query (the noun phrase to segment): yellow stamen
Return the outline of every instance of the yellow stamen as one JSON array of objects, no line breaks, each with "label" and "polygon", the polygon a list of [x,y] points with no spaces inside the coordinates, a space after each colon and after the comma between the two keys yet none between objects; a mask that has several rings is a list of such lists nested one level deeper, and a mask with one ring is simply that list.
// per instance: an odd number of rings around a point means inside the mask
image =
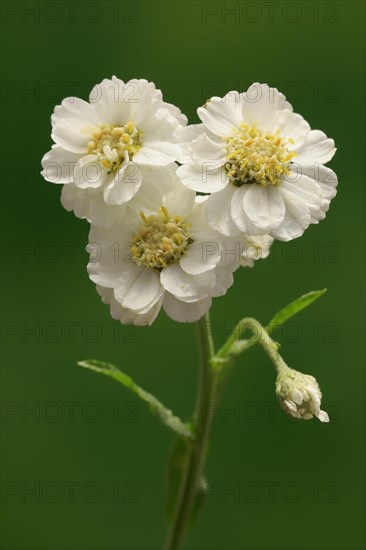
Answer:
[{"label": "yellow stamen", "polygon": [[143,211],[140,211],[139,214],[145,224],[149,223],[148,222],[148,219]]},{"label": "yellow stamen", "polygon": [[[130,161],[136,153],[140,150],[142,133],[135,127],[130,120],[123,126],[103,125],[95,130],[87,146],[87,153],[97,155],[101,166],[105,168],[109,171],[118,171],[125,161],[127,152]],[[109,161],[107,165],[104,150],[105,146],[109,146],[110,149],[118,154],[113,162]]]},{"label": "yellow stamen", "polygon": [[273,134],[259,130],[255,124],[250,127],[243,122],[239,128],[233,128],[231,136],[225,138],[226,144],[226,162],[225,167],[229,178],[234,185],[240,186],[246,183],[257,183],[263,186],[279,184],[283,175],[288,175],[289,171],[289,164],[296,153],[292,151],[288,152],[288,144],[294,145],[294,140],[282,138],[279,129]]},{"label": "yellow stamen", "polygon": [[172,217],[165,206],[162,206],[157,214],[148,216],[148,217],[141,211],[140,215],[144,223],[135,237],[131,246],[131,256],[138,265],[143,265],[151,268],[159,272],[167,266],[177,262],[182,255],[186,254],[188,247],[193,241],[188,232],[188,225],[178,216]]}]

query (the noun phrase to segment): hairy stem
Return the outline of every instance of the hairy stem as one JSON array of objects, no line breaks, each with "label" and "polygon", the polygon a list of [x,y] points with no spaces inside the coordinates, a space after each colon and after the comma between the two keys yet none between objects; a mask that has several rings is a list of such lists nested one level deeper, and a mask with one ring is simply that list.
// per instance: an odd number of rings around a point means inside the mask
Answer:
[{"label": "hairy stem", "polygon": [[[180,550],[188,527],[190,522],[192,510],[199,491],[202,480],[202,473],[206,458],[214,407],[216,402],[220,397],[227,379],[233,367],[236,357],[257,343],[261,345],[273,363],[278,371],[288,368],[278,352],[278,344],[272,340],[267,331],[259,322],[252,318],[245,318],[238,323],[233,332],[219,351],[215,354],[210,328],[209,316],[207,315],[197,323],[198,337],[198,343],[200,351],[200,375],[195,410],[193,418],[194,440],[189,442],[188,453],[184,470],[181,477],[180,486],[176,499],[173,521],[167,538],[166,550]],[[246,330],[250,330],[253,336],[249,339],[241,339]]]},{"label": "hairy stem", "polygon": [[[278,371],[288,368],[278,351],[278,345],[269,335],[266,328],[261,325],[255,318],[243,318],[236,326],[233,332],[223,346],[217,353],[216,357],[220,360],[231,360],[233,359],[257,343],[262,346],[262,347]],[[245,340],[241,338],[247,329],[252,332],[252,338]]]},{"label": "hairy stem", "polygon": [[215,402],[216,384],[216,371],[211,360],[214,355],[214,351],[210,328],[209,316],[207,315],[197,323],[198,342],[200,353],[200,376],[193,422],[194,426],[195,438],[191,444],[185,470],[182,476],[180,489],[178,493],[173,523],[169,532],[166,546],[166,550],[179,550],[181,546],[188,527],[192,511],[202,480],[202,473],[207,453],[208,443],[213,414],[206,414],[206,404]]}]

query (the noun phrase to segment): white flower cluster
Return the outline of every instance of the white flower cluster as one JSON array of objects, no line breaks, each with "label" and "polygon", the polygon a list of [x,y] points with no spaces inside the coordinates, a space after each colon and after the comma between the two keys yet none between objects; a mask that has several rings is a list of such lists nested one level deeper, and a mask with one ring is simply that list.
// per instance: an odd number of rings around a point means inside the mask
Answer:
[{"label": "white flower cluster", "polygon": [[311,129],[301,116],[293,113],[291,106],[277,90],[264,85],[253,84],[246,93],[230,92],[223,98],[213,97],[197,112],[203,124],[187,126],[187,119],[177,107],[163,101],[162,93],[150,81],[133,79],[126,83],[115,77],[94,86],[88,102],[73,97],[63,100],[52,116],[52,148],[42,159],[42,174],[47,181],[63,184],[61,200],[64,207],[90,222],[88,272],[104,302],[110,305],[112,316],[124,323],[143,325],[152,323],[162,307],[171,318],[181,322],[198,320],[209,310],[213,297],[224,295],[233,282],[233,272],[241,266],[252,266],[256,259],[267,257],[273,239],[289,240],[300,236],[309,225],[323,219],[333,197],[337,182],[334,172],[323,165],[335,154],[334,142],[319,131]]}]

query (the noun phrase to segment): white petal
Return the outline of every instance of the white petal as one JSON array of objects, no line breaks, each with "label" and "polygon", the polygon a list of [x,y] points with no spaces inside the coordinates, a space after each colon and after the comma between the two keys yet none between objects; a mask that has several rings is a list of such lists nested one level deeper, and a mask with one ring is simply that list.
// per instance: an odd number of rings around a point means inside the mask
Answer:
[{"label": "white petal", "polygon": [[[116,149],[114,149],[112,150],[109,145],[107,145],[103,147],[103,152],[105,157],[112,163],[113,163],[118,159],[119,155]],[[124,155],[123,160],[128,160],[128,155],[126,151],[124,151]]]},{"label": "white petal", "polygon": [[273,242],[273,238],[266,234],[262,235],[252,236],[243,235],[242,242],[242,265],[248,265],[248,261],[251,265],[255,261],[260,259],[264,259],[268,257],[270,251],[270,247]]},{"label": "white petal", "polygon": [[[131,263],[117,262],[117,270],[120,276],[113,283],[114,295],[115,299],[122,305],[123,298],[130,290],[133,286],[135,281],[138,279],[141,274],[148,269],[143,266],[138,266],[135,262]],[[102,273],[103,266],[97,266],[93,275],[93,281],[104,286],[110,286],[107,279],[104,284],[100,280],[96,281],[96,277],[100,277]]]},{"label": "white petal", "polygon": [[174,320],[180,322],[193,322],[197,321],[205,315],[211,307],[212,299],[209,297],[203,299],[195,302],[187,303],[177,300],[174,296],[167,292],[164,297],[163,308],[167,315]]},{"label": "white petal", "polygon": [[224,189],[211,195],[210,196],[207,202],[206,211],[207,220],[211,227],[212,227],[221,233],[228,236],[237,235],[241,232],[234,223],[231,212],[231,204],[233,196],[237,189],[232,184],[228,184]]},{"label": "white petal", "polygon": [[107,178],[107,171],[103,168],[101,166],[96,155],[85,155],[79,159],[78,163],[75,166],[73,176],[75,185],[81,189],[93,188],[97,188],[103,185]]},{"label": "white petal", "polygon": [[293,401],[285,400],[284,402],[286,406],[290,413],[299,418],[300,416],[297,411],[297,407],[295,403]]},{"label": "white petal", "polygon": [[181,111],[178,107],[172,104],[163,101],[163,108],[165,109],[176,119],[180,126],[182,128],[186,127],[188,120],[186,116]]},{"label": "white petal", "polygon": [[277,111],[271,130],[273,133],[279,130],[281,136],[287,139],[291,138],[295,142],[294,144],[288,143],[287,146],[288,150],[298,150],[306,140],[311,130],[309,125],[302,116],[289,110]]},{"label": "white petal", "polygon": [[178,169],[177,174],[181,179],[185,186],[196,191],[206,193],[214,193],[224,189],[228,182],[227,172],[224,166],[221,162],[213,161],[205,161],[201,163],[191,163],[183,165]]},{"label": "white petal", "polygon": [[124,324],[133,324],[137,326],[142,326],[151,325],[158,315],[164,299],[164,293],[159,300],[155,303],[144,313],[137,312],[123,307],[117,302],[112,295],[111,302],[111,314],[113,318],[119,321]]},{"label": "white petal", "polygon": [[112,173],[111,180],[104,190],[104,199],[107,204],[112,205],[118,205],[126,203],[134,197],[140,188],[142,180],[142,173],[139,166],[133,161],[126,164],[116,173]]},{"label": "white petal", "polygon": [[232,271],[234,266],[231,268],[226,266],[222,267],[219,267],[215,269],[216,280],[214,288],[211,290],[211,294],[213,297],[217,297],[225,295],[228,289],[233,285],[234,279]]},{"label": "white petal", "polygon": [[171,191],[175,187],[182,184],[176,173],[178,166],[175,162],[165,166],[142,166],[143,174],[144,179],[146,174],[150,174],[150,181],[153,181],[157,187],[161,189],[165,194]]},{"label": "white petal", "polygon": [[68,184],[63,186],[61,194],[61,203],[64,208],[68,211],[74,211],[75,215],[81,219],[85,218],[89,218],[89,208],[90,204],[88,198],[88,190],[84,190],[79,188],[72,183]]},{"label": "white petal", "polygon": [[53,141],[61,147],[71,152],[80,154],[81,155],[85,155],[87,149],[87,145],[91,138],[93,131],[93,127],[87,128],[85,130],[81,131],[74,126],[67,123],[61,122],[54,125],[51,134]]},{"label": "white petal", "polygon": [[202,165],[205,162],[209,161],[214,161],[221,166],[225,161],[225,155],[226,153],[224,144],[220,141],[215,141],[210,138],[206,133],[202,133],[196,140],[194,140],[191,144],[189,148],[190,153],[193,160],[194,161]]},{"label": "white petal", "polygon": [[321,396],[317,390],[316,392],[316,389],[310,385],[306,385],[306,389],[308,393],[318,407],[320,407],[321,400]]},{"label": "white petal", "polygon": [[130,120],[131,104],[125,96],[132,90],[124,82],[114,77],[111,79],[105,79],[100,83],[94,86],[90,94],[89,99],[90,103],[93,107],[100,121],[106,124],[122,126]]},{"label": "white petal", "polygon": [[292,177],[292,173],[290,176],[283,179],[281,186],[282,190],[285,190],[297,195],[299,201],[303,202],[309,210],[313,218],[317,220],[323,219],[325,215],[322,209],[322,194],[320,185],[311,178],[303,174],[296,175],[296,177]]},{"label": "white petal", "polygon": [[243,105],[245,94],[241,93],[237,91],[230,91],[223,97],[222,101],[228,105],[233,113],[231,116],[231,120],[236,123],[234,125],[238,127],[243,120]]},{"label": "white petal", "polygon": [[175,130],[174,135],[174,141],[179,144],[180,151],[178,156],[176,160],[182,164],[191,162],[192,159],[190,154],[189,149],[193,141],[199,137],[203,132],[204,128],[203,124],[197,124],[195,125],[191,125],[184,127],[179,127]]},{"label": "white petal", "polygon": [[[132,238],[135,236],[136,232],[141,225],[141,218],[135,214],[132,216],[127,216],[123,223],[114,225],[108,228],[99,227],[92,224],[89,233],[89,240],[97,242],[108,250],[108,253],[103,251],[103,260],[108,259],[108,261],[128,263],[136,265],[134,261],[130,259],[130,246]],[[114,245],[119,245],[118,248]]]},{"label": "white petal", "polygon": [[311,218],[309,210],[305,202],[302,201],[298,195],[291,193],[283,188],[281,192],[285,205],[285,216],[280,226],[271,230],[271,236],[279,240],[288,241],[297,238],[302,235],[311,222]]},{"label": "white petal", "polygon": [[336,190],[338,183],[337,175],[334,172],[334,171],[327,167],[317,163],[313,163],[310,165],[306,165],[302,164],[299,168],[301,173],[305,176],[307,176],[314,181],[319,184],[321,192],[321,198],[328,202],[328,207],[330,202],[335,196],[337,192]]},{"label": "white petal", "polygon": [[156,214],[164,203],[166,194],[175,189],[180,182],[175,175],[175,170],[172,171],[171,164],[165,167],[145,166],[141,165],[139,166],[142,176],[142,181],[140,189],[128,204],[130,208],[134,210],[138,213],[142,211],[147,215]]},{"label": "white petal", "polygon": [[292,110],[291,106],[286,100],[285,96],[275,88],[271,88],[266,84],[253,83],[249,88],[245,94],[243,94],[243,121],[250,126],[256,123],[261,131],[270,130],[278,110],[288,109]]},{"label": "white petal", "polygon": [[303,401],[303,397],[301,393],[298,389],[294,388],[291,395],[292,399],[297,405],[301,405]]},{"label": "white petal", "polygon": [[102,286],[98,285],[96,285],[96,289],[98,293],[101,298],[103,303],[108,304],[110,304],[113,297],[113,289],[111,288],[106,288]]},{"label": "white petal", "polygon": [[[123,262],[101,261],[94,261],[94,257],[96,260],[102,247],[98,248],[98,243],[90,242],[87,247],[87,251],[89,252],[91,259],[87,266],[89,276],[92,281],[97,284],[109,288],[115,288],[116,286],[121,284],[121,279],[124,283],[127,279],[132,282],[136,277],[138,273],[136,268],[138,266],[130,264],[124,264]],[[107,252],[104,248],[103,253]]]},{"label": "white petal", "polygon": [[160,90],[156,89],[154,83],[148,81],[144,79],[132,79],[126,83],[124,101],[130,103],[131,107],[130,117],[134,124],[141,127],[155,115],[159,108],[163,107],[162,94]]},{"label": "white petal", "polygon": [[43,169],[41,173],[45,180],[53,183],[60,184],[68,183],[73,181],[73,174],[74,168],[80,157],[80,155],[66,150],[57,145],[53,145],[51,150],[47,153],[46,153],[42,159],[42,165]]},{"label": "white petal", "polygon": [[72,183],[63,186],[61,196],[61,202],[64,208],[69,211],[73,210],[76,216],[80,218],[86,218],[94,225],[108,228],[118,223],[121,224],[126,217],[127,207],[126,205],[111,206],[106,204],[103,197],[103,188],[94,189],[90,188],[86,189],[80,189]]},{"label": "white petal", "polygon": [[179,154],[180,150],[178,145],[172,143],[153,141],[142,142],[142,148],[134,155],[133,159],[136,163],[150,165],[165,166],[175,161]]},{"label": "white petal", "polygon": [[177,215],[186,218],[192,210],[195,202],[195,192],[186,188],[177,178],[176,185],[173,190],[166,194],[164,201],[164,205],[165,205],[169,213],[173,216]]},{"label": "white petal", "polygon": [[197,109],[198,116],[199,116],[206,128],[214,134],[221,137],[229,136],[231,134],[234,127],[238,127],[242,121],[240,110],[237,109],[234,103],[226,98],[212,97],[204,106]]},{"label": "white petal", "polygon": [[100,123],[100,119],[95,111],[93,105],[77,97],[68,97],[63,100],[61,104],[55,107],[54,112],[51,118],[52,124],[54,126],[61,124],[68,124],[80,131],[85,127],[90,127],[98,125]]},{"label": "white petal", "polygon": [[[140,272],[141,268],[132,261],[127,261],[129,250],[123,249],[123,246],[117,241],[112,231],[94,226],[92,226],[89,235],[89,242],[86,248],[90,256],[90,259],[87,267],[90,279],[97,284],[107,288],[114,288],[123,284],[127,291]],[[108,238],[106,243],[103,239]]]},{"label": "white petal", "polygon": [[143,137],[142,142],[147,145],[151,142],[172,142],[172,136],[177,127],[178,123],[175,117],[171,116],[169,112],[165,109],[160,108],[148,122],[145,121],[143,125]]},{"label": "white petal", "polygon": [[142,267],[135,276],[134,279],[129,278],[129,285],[126,284],[127,280],[120,286],[114,289],[114,295],[116,299],[123,307],[137,311],[146,309],[149,304],[154,303],[160,298],[163,292],[160,282],[159,275],[150,269]]},{"label": "white petal", "polygon": [[109,228],[105,228],[93,225],[90,226],[89,239],[89,243],[97,243],[100,249],[100,253],[97,254],[97,261],[104,263],[112,263],[117,265],[123,262],[123,266],[130,265],[137,267],[134,261],[129,258],[130,252],[130,244],[131,240],[134,235],[136,230],[135,226],[131,226],[131,220],[129,219],[120,225],[115,225]]},{"label": "white petal", "polygon": [[215,275],[211,270],[198,275],[189,275],[180,267],[179,262],[162,270],[160,277],[161,283],[166,290],[182,301],[189,302],[196,301],[208,296],[215,283]]},{"label": "white petal", "polygon": [[243,232],[250,235],[257,234],[259,233],[258,229],[252,222],[247,215],[244,209],[243,205],[243,201],[246,194],[251,187],[251,184],[245,184],[238,188],[232,185],[234,192],[231,201],[231,216],[233,221],[239,232]]},{"label": "white petal", "polygon": [[330,422],[329,415],[324,411],[320,410],[320,411],[317,417],[320,421],[326,423]]},{"label": "white petal", "polygon": [[143,307],[137,310],[132,310],[135,311],[140,315],[147,313],[159,302],[160,304],[159,309],[162,304],[162,300],[166,292],[165,291],[161,285],[160,284],[159,290],[154,296],[152,300],[147,304]]},{"label": "white petal", "polygon": [[203,241],[207,242],[218,241],[220,238],[220,234],[209,225],[206,216],[206,208],[209,197],[208,195],[196,195],[193,207],[190,213],[184,218],[189,225],[189,232],[194,241]]},{"label": "white petal", "polygon": [[125,204],[116,206],[112,206],[105,203],[103,198],[103,194],[102,190],[99,197],[92,196],[96,194],[89,191],[89,213],[87,217],[92,224],[106,228],[108,228],[123,221],[127,215],[127,205]]},{"label": "white petal", "polygon": [[297,152],[296,162],[300,164],[304,163],[308,165],[312,163],[326,164],[334,155],[336,151],[334,140],[327,137],[325,133],[319,130],[312,130],[308,135],[307,139],[301,147],[295,151]]},{"label": "white petal", "polygon": [[221,250],[220,243],[216,242],[195,242],[189,245],[185,255],[180,260],[180,265],[185,272],[192,275],[196,275],[215,268],[220,261],[221,257]]},{"label": "white petal", "polygon": [[242,233],[241,235],[229,237],[221,237],[222,240],[221,245],[222,251],[221,255],[221,259],[220,266],[227,266],[231,267],[235,264],[235,268],[239,267],[241,260],[243,245],[242,243],[243,237]]},{"label": "white petal", "polygon": [[243,197],[243,207],[248,217],[252,223],[258,230],[258,234],[271,232],[271,230],[279,226],[283,220],[285,215],[285,205],[280,190],[270,185],[263,187],[257,184],[252,184]]}]

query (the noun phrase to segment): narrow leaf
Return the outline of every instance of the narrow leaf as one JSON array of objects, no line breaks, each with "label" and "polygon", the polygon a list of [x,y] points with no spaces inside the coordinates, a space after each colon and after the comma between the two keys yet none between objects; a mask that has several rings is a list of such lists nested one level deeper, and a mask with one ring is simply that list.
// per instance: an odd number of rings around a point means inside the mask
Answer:
[{"label": "narrow leaf", "polygon": [[96,360],[84,360],[77,363],[78,365],[113,378],[137,395],[148,404],[152,412],[157,415],[164,424],[177,433],[187,438],[192,438],[193,435],[189,427],[177,417],[173,415],[172,411],[165,407],[156,397],[142,389],[141,387],[134,383],[131,377],[127,375],[111,364]]},{"label": "narrow leaf", "polygon": [[267,331],[271,334],[274,329],[279,325],[283,323],[316,300],[320,297],[325,293],[327,289],[316,291],[312,291],[300,297],[289,304],[279,311],[272,319],[267,327]]}]

